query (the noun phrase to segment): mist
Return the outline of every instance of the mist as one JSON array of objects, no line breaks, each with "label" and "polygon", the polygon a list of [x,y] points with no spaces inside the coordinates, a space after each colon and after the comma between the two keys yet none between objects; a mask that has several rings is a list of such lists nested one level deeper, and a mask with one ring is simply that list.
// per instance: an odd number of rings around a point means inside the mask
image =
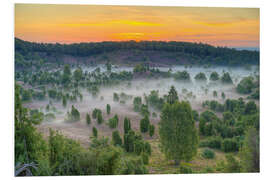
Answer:
[{"label": "mist", "polygon": [[[173,72],[186,70],[190,75],[191,83],[185,83],[176,81],[172,78],[146,79],[135,79],[129,82],[123,82],[118,85],[107,87],[101,86],[98,95],[95,97],[84,89],[80,88],[79,89],[83,96],[83,100],[75,102],[68,102],[65,109],[62,105],[62,101],[52,101],[51,104],[57,110],[54,112],[55,120],[51,121],[44,120],[38,127],[39,131],[43,132],[47,136],[50,128],[61,131],[66,136],[74,139],[80,141],[83,145],[87,146],[89,141],[89,136],[91,135],[93,125],[99,130],[99,136],[105,136],[110,137],[113,130],[106,125],[107,120],[117,114],[119,118],[118,130],[123,135],[123,122],[125,117],[128,117],[131,121],[132,128],[139,132],[139,123],[142,116],[133,110],[133,98],[137,96],[141,96],[144,104],[145,102],[144,95],[149,95],[151,91],[158,90],[160,98],[167,94],[171,86],[174,86],[178,93],[179,100],[189,101],[192,108],[200,113],[206,109],[202,107],[202,102],[209,100],[215,100],[224,103],[225,100],[221,97],[221,93],[224,91],[226,98],[237,99],[241,97],[245,98],[247,95],[241,95],[237,93],[235,88],[238,82],[244,77],[253,76],[259,73],[257,67],[253,66],[249,68],[237,67],[213,67],[209,68],[199,67],[193,67],[175,66],[173,67],[159,67],[160,71],[168,71],[169,69]],[[210,74],[215,71],[221,76],[225,72],[229,72],[233,81],[233,85],[224,85],[220,83],[214,83],[209,81]],[[92,118],[92,123],[88,126],[86,123],[86,112],[92,117],[92,111],[96,108],[101,109],[104,121],[101,125],[97,124],[96,120]],[[65,118],[72,105],[80,111],[80,121],[72,123],[65,122]],[[39,109],[45,113],[45,108],[50,102],[49,100],[41,101],[36,101],[34,100],[30,103],[26,103],[25,106],[34,109]],[[132,98],[126,100],[124,104],[113,101],[113,93],[130,95]],[[150,107],[149,107],[151,123],[157,125],[160,119],[159,117],[160,113]],[[200,72],[205,73],[208,81],[204,83],[200,82],[195,82],[194,76]],[[81,67],[83,71],[91,72],[99,67],[101,72],[107,71],[105,65],[100,65],[95,67]],[[120,67],[112,66],[112,72],[128,71],[132,71],[134,67]],[[108,103],[111,107],[111,113],[107,115],[106,110],[106,106]],[[213,91],[217,91],[217,97],[213,97]],[[158,116],[153,118],[152,112],[156,112]],[[155,134],[152,138],[158,138]],[[146,136],[142,135],[146,138],[150,138]],[[220,117],[222,115],[217,113]]]}]

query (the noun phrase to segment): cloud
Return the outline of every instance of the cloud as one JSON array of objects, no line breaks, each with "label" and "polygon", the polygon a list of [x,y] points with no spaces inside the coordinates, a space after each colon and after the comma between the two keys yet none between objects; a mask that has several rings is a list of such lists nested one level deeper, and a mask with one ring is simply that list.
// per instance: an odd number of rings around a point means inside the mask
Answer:
[{"label": "cloud", "polygon": [[95,26],[106,26],[110,25],[114,26],[118,25],[122,25],[139,26],[161,26],[163,25],[159,23],[147,22],[140,21],[124,20],[113,20],[115,21],[111,21],[96,23],[72,23],[62,24],[62,26],[76,27],[80,27]]}]

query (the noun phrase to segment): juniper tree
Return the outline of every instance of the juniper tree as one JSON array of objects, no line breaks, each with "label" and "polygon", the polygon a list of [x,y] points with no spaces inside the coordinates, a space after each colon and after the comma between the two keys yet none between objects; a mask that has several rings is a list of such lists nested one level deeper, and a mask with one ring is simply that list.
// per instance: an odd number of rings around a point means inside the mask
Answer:
[{"label": "juniper tree", "polygon": [[122,144],[122,140],[120,136],[119,131],[115,130],[117,131],[113,131],[112,136],[112,141],[115,146],[118,146],[116,145],[121,146]]},{"label": "juniper tree", "polygon": [[172,104],[177,101],[178,101],[178,98],[177,91],[176,91],[174,86],[171,86],[171,88],[167,97],[167,103]]},{"label": "juniper tree", "polygon": [[95,126],[94,128],[93,126],[92,130],[93,136],[97,138],[98,136],[98,131]]},{"label": "juniper tree", "polygon": [[197,153],[198,139],[197,131],[195,127],[195,122],[192,116],[192,112],[189,102],[176,102],[173,104],[166,103],[162,111],[161,115],[161,119],[159,128],[159,132],[161,145],[161,149],[165,154],[168,159],[174,160],[177,166],[183,160],[189,161]]},{"label": "juniper tree", "polygon": [[141,119],[140,124],[140,131],[143,133],[147,132],[149,128],[150,123],[149,118],[148,116],[144,116],[144,117],[145,118]]},{"label": "juniper tree", "polygon": [[149,127],[149,134],[151,138],[154,134],[155,130],[155,127],[152,123]]},{"label": "juniper tree", "polygon": [[86,117],[86,122],[88,125],[91,124],[91,118],[89,114],[87,112]]},{"label": "juniper tree", "polygon": [[108,103],[106,107],[107,113],[108,114],[110,114],[111,108],[109,104]]},{"label": "juniper tree", "polygon": [[127,134],[130,129],[131,131],[131,125],[130,120],[126,117],[125,116],[124,123],[124,134]]}]

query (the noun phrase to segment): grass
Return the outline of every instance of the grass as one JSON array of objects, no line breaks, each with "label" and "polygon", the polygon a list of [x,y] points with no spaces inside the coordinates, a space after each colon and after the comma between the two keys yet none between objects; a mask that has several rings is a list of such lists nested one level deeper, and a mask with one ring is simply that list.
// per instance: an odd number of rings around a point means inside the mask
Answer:
[{"label": "grass", "polygon": [[[149,163],[147,166],[150,174],[179,174],[180,172],[180,166],[176,166],[172,160],[167,160],[165,156],[160,150],[159,145],[159,141],[156,139],[152,140],[148,140],[151,145],[152,149],[152,154],[150,158],[149,159]],[[227,155],[223,152],[218,150],[212,149],[215,153],[215,158],[213,159],[207,159],[201,156],[203,149],[205,148],[198,148],[198,152],[196,156],[189,162],[182,162],[181,164],[185,166],[189,167],[192,169],[193,173],[220,173],[220,171],[217,171],[216,168],[217,164],[222,161],[225,160],[225,155]]]}]

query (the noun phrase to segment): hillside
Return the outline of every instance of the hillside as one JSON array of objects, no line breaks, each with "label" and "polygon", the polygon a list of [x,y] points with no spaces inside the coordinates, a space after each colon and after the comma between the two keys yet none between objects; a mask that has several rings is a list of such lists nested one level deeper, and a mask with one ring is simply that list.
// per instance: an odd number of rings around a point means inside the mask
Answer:
[{"label": "hillside", "polygon": [[206,44],[199,43],[179,42],[145,41],[137,42],[133,41],[117,42],[98,42],[66,44],[59,44],[37,43],[25,41],[15,38],[15,60],[16,67],[27,66],[26,64],[32,61],[43,60],[44,62],[71,63],[96,64],[104,63],[108,61],[114,64],[119,64],[130,65],[138,63],[145,62],[152,64],[154,66],[160,66],[178,64],[209,65],[207,64],[216,65],[230,65],[234,66],[245,65],[259,65],[259,52],[255,51],[239,50],[222,47],[216,47]]}]

